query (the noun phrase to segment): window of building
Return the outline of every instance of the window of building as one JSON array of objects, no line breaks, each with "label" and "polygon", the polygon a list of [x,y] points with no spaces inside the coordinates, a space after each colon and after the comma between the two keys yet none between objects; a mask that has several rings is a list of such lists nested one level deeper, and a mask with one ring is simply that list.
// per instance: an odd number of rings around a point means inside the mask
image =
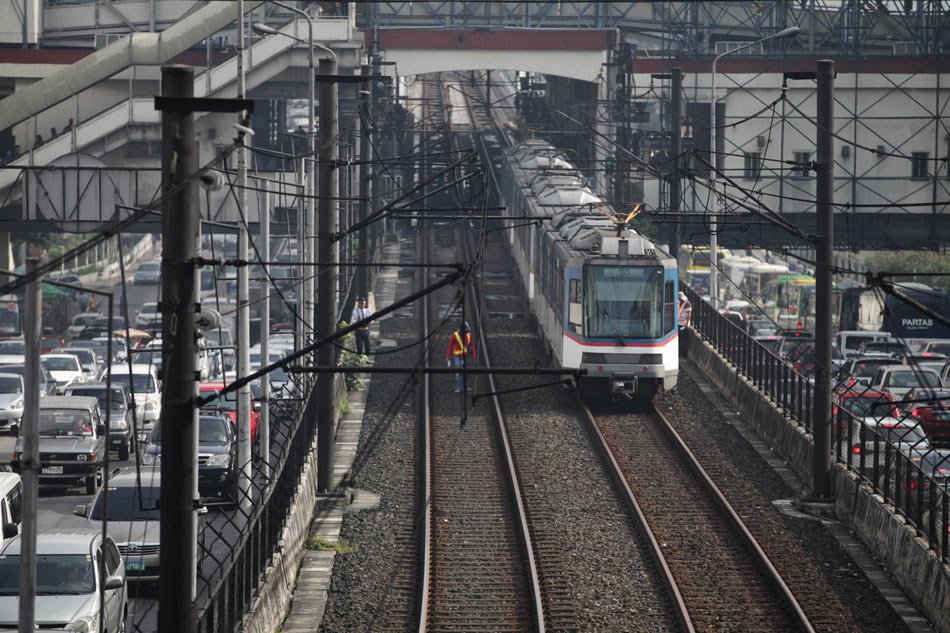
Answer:
[{"label": "window of building", "polygon": [[924,179],[929,177],[929,152],[913,152],[911,156],[912,168],[911,178],[916,179]]},{"label": "window of building", "polygon": [[791,174],[792,177],[806,178],[810,176],[810,172],[808,165],[811,159],[811,153],[808,151],[796,151],[793,155],[793,160],[796,165],[792,167]]},{"label": "window of building", "polygon": [[744,155],[744,170],[743,174],[745,179],[758,179],[760,175],[762,162],[762,157],[761,152],[746,152]]}]

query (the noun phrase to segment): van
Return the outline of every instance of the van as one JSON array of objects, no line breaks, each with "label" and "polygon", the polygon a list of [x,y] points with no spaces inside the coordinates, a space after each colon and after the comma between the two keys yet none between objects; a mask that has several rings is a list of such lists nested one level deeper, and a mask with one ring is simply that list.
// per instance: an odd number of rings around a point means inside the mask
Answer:
[{"label": "van", "polygon": [[18,536],[20,528],[22,513],[23,490],[20,475],[12,472],[0,472],[0,525],[2,525],[2,535],[4,540]]},{"label": "van", "polygon": [[839,331],[835,337],[834,344],[846,359],[859,353],[859,349],[862,344],[866,342],[888,341],[893,338],[889,333],[881,331],[845,330],[847,331]]}]

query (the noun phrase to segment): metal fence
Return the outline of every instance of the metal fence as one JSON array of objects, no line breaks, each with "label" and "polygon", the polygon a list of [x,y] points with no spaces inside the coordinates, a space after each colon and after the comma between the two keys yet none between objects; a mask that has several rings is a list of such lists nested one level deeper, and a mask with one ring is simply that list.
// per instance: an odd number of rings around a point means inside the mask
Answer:
[{"label": "metal fence", "polygon": [[[945,563],[950,563],[950,457],[934,449],[926,440],[915,445],[896,444],[889,440],[878,424],[854,417],[837,406],[832,423],[832,447],[836,461],[843,464],[883,497]],[[681,285],[692,305],[691,325],[694,333],[715,348],[739,374],[747,379],[795,424],[810,432],[812,428],[814,386],[811,380],[797,371],[787,362],[754,339],[732,321],[715,310],[687,285]]]}]

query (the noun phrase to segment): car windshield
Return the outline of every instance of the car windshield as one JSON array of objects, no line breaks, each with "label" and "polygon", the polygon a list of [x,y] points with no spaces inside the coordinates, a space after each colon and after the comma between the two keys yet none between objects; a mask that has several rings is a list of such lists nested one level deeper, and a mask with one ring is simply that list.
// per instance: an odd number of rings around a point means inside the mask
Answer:
[{"label": "car windshield", "polygon": [[[39,554],[36,558],[36,595],[76,595],[93,593],[96,589],[95,572],[91,556],[87,554],[63,554],[47,555]],[[19,575],[20,555],[0,555],[0,595],[19,595],[21,589]]]},{"label": "car windshield", "polygon": [[[107,391],[105,387],[99,388],[84,388],[68,389],[65,395],[92,397],[96,397],[99,402],[100,408],[104,411],[107,405]],[[112,409],[125,409],[126,402],[121,389],[112,389]]]},{"label": "car windshield", "polygon": [[138,271],[149,272],[157,272],[161,269],[159,263],[155,262],[143,262],[139,267]]},{"label": "car windshield", "polygon": [[925,386],[934,387],[941,385],[939,378],[935,373],[928,371],[915,372],[915,371],[892,372],[885,381],[886,386],[900,388]]},{"label": "car windshield", "polygon": [[154,379],[150,374],[118,374],[111,377],[112,381],[124,384],[137,394],[148,393],[152,393],[156,391]]},{"label": "car windshield", "polygon": [[[218,410],[232,412],[236,412],[237,404],[236,394],[233,391],[221,397],[217,398],[207,403],[203,408],[210,410]],[[217,389],[207,389],[201,388],[200,392],[202,396],[207,396]]]},{"label": "car windshield", "polygon": [[81,364],[95,364],[95,358],[93,354],[90,350],[86,349],[71,349],[67,352],[74,355],[79,359]]},{"label": "car windshield", "polygon": [[887,361],[865,361],[856,364],[852,373],[858,377],[869,377],[873,375],[878,368],[884,365],[896,364],[895,362]]},{"label": "car windshield", "polygon": [[9,341],[0,343],[0,354],[25,354],[25,344],[19,341]]},{"label": "car windshield", "polygon": [[911,425],[898,424],[891,426],[887,426],[882,429],[882,434],[884,438],[892,442],[916,444],[926,440],[926,436],[920,426],[915,424]]},{"label": "car windshield", "polygon": [[[160,497],[160,487],[144,487],[140,489],[134,485],[126,487],[111,487],[101,493],[97,498],[90,514],[92,520],[100,521],[106,518],[111,521],[159,521],[158,501]],[[106,493],[108,493],[108,517],[104,515]],[[141,496],[137,493],[141,489]]]},{"label": "car windshield", "polygon": [[50,371],[80,371],[78,359],[74,357],[67,357],[49,357],[41,359],[41,364]]},{"label": "car windshield", "polygon": [[140,311],[141,314],[154,314],[158,312],[157,305],[156,303],[144,303]]},{"label": "car windshield", "polygon": [[202,333],[203,335],[209,343],[215,346],[226,345],[231,345],[232,343],[230,333],[229,331],[210,330]]},{"label": "car windshield", "polygon": [[41,409],[39,415],[39,435],[47,437],[65,437],[92,436],[93,429],[91,420],[88,414],[82,411],[55,409]]},{"label": "car windshield", "polygon": [[868,417],[881,418],[890,416],[894,413],[893,409],[894,405],[889,399],[882,397],[875,398],[867,397],[857,397],[846,400],[844,408],[856,417]]},{"label": "car windshield", "polygon": [[97,317],[93,315],[80,315],[73,318],[72,325],[75,326],[86,326],[91,324]]},{"label": "car windshield", "polygon": [[199,444],[226,445],[228,442],[227,424],[230,423],[217,416],[202,416],[199,420]]},{"label": "car windshield", "polygon": [[19,394],[23,393],[23,389],[22,378],[10,376],[0,376],[0,393],[5,394]]}]

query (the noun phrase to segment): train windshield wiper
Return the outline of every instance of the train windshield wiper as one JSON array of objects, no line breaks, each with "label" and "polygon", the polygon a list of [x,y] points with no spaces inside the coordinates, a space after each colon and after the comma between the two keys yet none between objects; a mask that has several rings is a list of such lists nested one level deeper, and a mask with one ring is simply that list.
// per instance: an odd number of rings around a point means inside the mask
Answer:
[{"label": "train windshield wiper", "polygon": [[617,339],[621,346],[625,346],[625,341],[621,333],[619,328],[611,317],[605,309],[602,313],[606,318],[614,330],[617,336]]}]

